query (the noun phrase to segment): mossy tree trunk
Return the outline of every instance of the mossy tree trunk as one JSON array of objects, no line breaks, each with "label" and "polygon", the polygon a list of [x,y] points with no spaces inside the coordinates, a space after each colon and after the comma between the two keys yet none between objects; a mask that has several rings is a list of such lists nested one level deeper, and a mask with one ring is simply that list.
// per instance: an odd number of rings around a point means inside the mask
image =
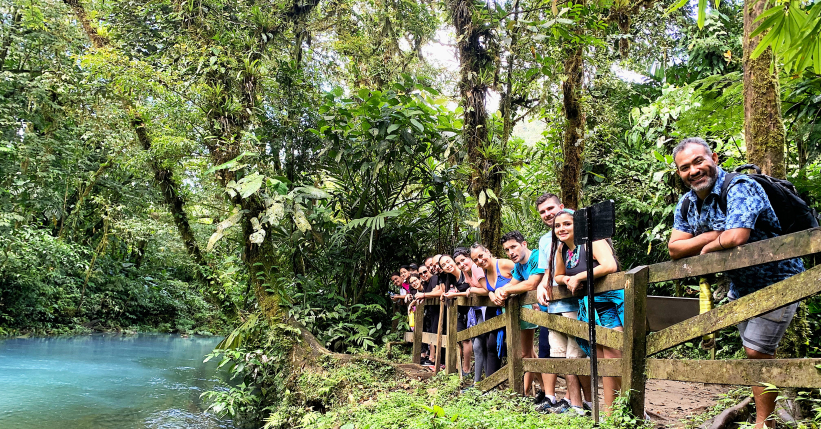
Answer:
[{"label": "mossy tree trunk", "polygon": [[[743,60],[744,76],[744,128],[748,162],[759,166],[764,174],[783,179],[786,178],[785,150],[786,134],[782,119],[780,94],[777,71],[773,65],[774,55],[771,48],[767,48],[757,59],[751,59],[750,55],[763,36],[752,38],[750,36],[757,26],[755,20],[764,10],[766,3],[762,1],[746,0],[744,10],[744,56]],[[784,357],[806,357],[807,347],[803,340],[810,331],[805,303],[801,303],[797,312],[780,345],[778,353]]]},{"label": "mossy tree trunk", "polygon": [[563,107],[565,118],[565,126],[563,144],[563,161],[560,173],[560,182],[562,202],[568,208],[576,209],[580,208],[581,198],[580,181],[583,162],[585,120],[581,104],[581,96],[583,81],[583,47],[568,48],[564,66],[566,78],[562,85],[563,99]]},{"label": "mossy tree trunk", "polygon": [[467,147],[469,161],[472,167],[471,192],[482,204],[476,204],[480,221],[480,235],[482,243],[497,255],[501,255],[501,203],[490,195],[498,197],[501,193],[502,178],[504,171],[501,165],[483,154],[483,148],[489,144],[488,119],[486,104],[488,85],[483,79],[493,75],[492,71],[494,62],[488,48],[492,43],[493,34],[487,26],[476,25],[474,19],[476,3],[468,0],[449,0],[448,5],[457,35],[461,74],[459,86],[464,112],[463,136]]},{"label": "mossy tree trunk", "polygon": [[[164,202],[171,214],[178,232],[189,255],[200,268],[198,275],[201,279],[207,282],[215,281],[211,268],[207,262],[196,240],[185,209],[185,201],[179,192],[179,186],[174,177],[172,170],[164,166],[151,154],[148,158],[148,162],[154,176],[155,183],[163,198]],[[64,0],[65,4],[71,8],[83,28],[86,35],[91,41],[96,50],[110,47],[111,43],[109,39],[99,34],[89,19],[83,5],[77,0]],[[130,123],[142,150],[150,152],[152,145],[152,138],[146,126],[146,122],[132,101],[126,99],[124,103],[131,117]]]},{"label": "mossy tree trunk", "polygon": [[744,8],[744,56],[743,60],[744,78],[744,130],[748,161],[759,166],[764,173],[779,178],[786,178],[784,149],[785,145],[785,131],[782,120],[780,94],[776,70],[770,68],[773,61],[773,51],[768,47],[757,59],[752,59],[750,55],[756,47],[763,36],[753,38],[749,37],[758,25],[754,21],[764,10],[766,2],[762,1],[746,0]]}]

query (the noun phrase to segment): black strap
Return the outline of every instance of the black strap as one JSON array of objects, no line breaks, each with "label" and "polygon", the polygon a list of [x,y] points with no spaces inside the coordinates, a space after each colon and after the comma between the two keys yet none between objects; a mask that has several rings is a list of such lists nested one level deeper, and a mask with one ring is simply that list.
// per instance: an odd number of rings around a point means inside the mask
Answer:
[{"label": "black strap", "polygon": [[[732,181],[739,173],[732,172],[734,173],[726,173],[719,197],[719,206],[723,213],[727,214],[727,197],[730,186],[731,188]],[[686,220],[688,215],[691,202],[690,198],[685,198],[682,203],[681,210],[682,217]]]},{"label": "black strap", "polygon": [[732,172],[734,173],[727,173],[723,182],[720,194],[719,205],[722,211],[726,216],[727,212],[727,200],[728,192],[733,180],[739,173]]}]

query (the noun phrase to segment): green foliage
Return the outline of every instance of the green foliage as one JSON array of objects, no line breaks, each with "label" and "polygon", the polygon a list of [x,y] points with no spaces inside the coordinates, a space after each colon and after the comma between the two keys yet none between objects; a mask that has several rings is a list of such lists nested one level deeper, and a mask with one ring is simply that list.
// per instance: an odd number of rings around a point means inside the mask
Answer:
[{"label": "green foliage", "polygon": [[373,350],[377,344],[382,344],[387,342],[389,338],[395,338],[397,333],[390,334],[390,320],[382,303],[346,305],[343,297],[333,292],[316,292],[297,293],[293,295],[288,314],[312,332],[323,345],[333,351],[340,352],[346,352],[349,348],[356,347],[365,350]]}]

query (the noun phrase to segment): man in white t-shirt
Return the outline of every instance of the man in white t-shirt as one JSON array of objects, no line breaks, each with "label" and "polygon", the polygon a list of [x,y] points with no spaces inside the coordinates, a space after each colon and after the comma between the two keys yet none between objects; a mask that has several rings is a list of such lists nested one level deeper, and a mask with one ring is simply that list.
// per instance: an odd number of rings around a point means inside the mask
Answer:
[{"label": "man in white t-shirt", "polygon": [[[543,222],[548,228],[548,232],[542,236],[539,242],[539,268],[544,269],[546,274],[542,279],[537,288],[537,296],[540,303],[540,309],[551,314],[560,314],[571,319],[578,319],[579,304],[577,298],[568,298],[557,300],[552,300],[552,287],[557,284],[548,285],[550,274],[550,259],[556,259],[552,247],[552,237],[553,219],[564,207],[557,195],[547,192],[536,199],[537,210]],[[543,402],[537,405],[537,410],[561,413],[573,409],[580,414],[584,414],[584,404],[582,400],[580,379],[577,375],[566,375],[567,387],[566,397],[559,401],[555,395],[556,374],[542,374],[545,397]],[[550,330],[548,335],[549,339],[549,358],[582,358],[586,357],[585,353],[580,349],[574,337],[556,331]],[[545,348],[540,344],[545,340],[544,335],[540,332],[539,358],[547,358]],[[540,331],[547,330],[542,327]]]}]

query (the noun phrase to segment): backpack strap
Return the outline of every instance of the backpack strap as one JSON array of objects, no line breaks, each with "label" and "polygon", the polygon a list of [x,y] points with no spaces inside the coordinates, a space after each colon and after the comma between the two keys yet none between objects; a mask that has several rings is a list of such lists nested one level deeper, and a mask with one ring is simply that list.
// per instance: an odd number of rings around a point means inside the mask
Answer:
[{"label": "backpack strap", "polygon": [[720,208],[725,215],[727,214],[727,198],[729,189],[732,185],[732,181],[739,173],[734,172],[732,173],[727,173],[723,182],[718,203]]},{"label": "backpack strap", "polygon": [[682,202],[681,211],[682,216],[686,221],[689,212],[689,208],[691,203],[690,199],[685,197],[684,201]]}]

